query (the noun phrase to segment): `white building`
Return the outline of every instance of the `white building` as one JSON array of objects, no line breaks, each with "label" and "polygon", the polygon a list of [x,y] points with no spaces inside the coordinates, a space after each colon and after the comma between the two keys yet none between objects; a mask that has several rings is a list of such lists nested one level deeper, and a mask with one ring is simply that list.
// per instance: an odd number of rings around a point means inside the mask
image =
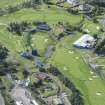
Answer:
[{"label": "white building", "polygon": [[66,1],[74,6],[80,4],[80,0],[68,0]]},{"label": "white building", "polygon": [[87,34],[84,35],[79,39],[75,42],[73,44],[75,47],[80,48],[90,48],[92,44],[95,40],[93,37]]},{"label": "white building", "polygon": [[39,105],[38,104],[35,100],[32,100],[31,103],[35,105]]}]

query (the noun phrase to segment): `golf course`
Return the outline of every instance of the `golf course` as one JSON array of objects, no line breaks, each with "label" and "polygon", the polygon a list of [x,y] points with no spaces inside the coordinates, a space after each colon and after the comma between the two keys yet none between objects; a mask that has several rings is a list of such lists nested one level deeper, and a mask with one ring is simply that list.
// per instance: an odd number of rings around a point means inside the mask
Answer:
[{"label": "golf course", "polygon": [[[64,37],[56,43],[50,38],[47,32],[45,32],[41,31],[41,32],[36,33],[31,36],[31,44],[33,48],[37,49],[42,58],[39,59],[44,59],[43,55],[45,51],[45,50],[48,46],[53,44],[56,50],[53,53],[46,61],[49,64],[51,64],[55,66],[67,77],[73,82],[77,89],[79,89],[81,93],[84,100],[85,105],[105,105],[105,81],[104,81],[94,72],[90,69],[88,65],[84,62],[83,57],[87,54],[92,54],[92,52],[89,48],[89,50],[83,49],[78,49],[73,46],[73,43],[77,40],[83,35],[81,32],[77,32],[70,35]],[[82,14],[76,15],[69,13],[64,9],[60,7],[58,7],[54,5],[49,8],[44,4],[41,8],[42,9],[24,8],[15,12],[1,16],[0,17],[0,43],[1,43],[9,49],[9,55],[10,59],[11,57],[17,60],[23,65],[25,65],[31,68],[32,72],[36,70],[33,65],[34,61],[28,61],[27,59],[21,58],[18,52],[20,52],[26,50],[25,44],[26,42],[26,33],[23,34],[23,36],[19,36],[15,35],[7,30],[7,28],[10,22],[19,22],[26,21],[30,23],[34,21],[43,21],[47,22],[50,26],[52,29],[53,27],[55,31],[56,29],[56,34],[60,32],[59,29],[55,28],[55,24],[59,22],[69,23],[74,26],[80,22],[82,20],[83,16]],[[94,34],[98,33],[97,27],[102,27],[101,25],[97,23],[93,23],[93,21],[88,21],[90,20],[85,19],[83,23],[83,29],[87,29],[90,31],[90,35],[94,35]],[[16,5],[16,4],[24,2],[26,0],[0,0],[0,8],[6,8],[6,4],[8,4],[8,6]],[[22,77],[21,68],[18,69],[20,69],[18,74],[17,75],[19,79],[20,79],[24,78]],[[10,84],[9,83],[8,79],[5,85],[6,85]]]}]

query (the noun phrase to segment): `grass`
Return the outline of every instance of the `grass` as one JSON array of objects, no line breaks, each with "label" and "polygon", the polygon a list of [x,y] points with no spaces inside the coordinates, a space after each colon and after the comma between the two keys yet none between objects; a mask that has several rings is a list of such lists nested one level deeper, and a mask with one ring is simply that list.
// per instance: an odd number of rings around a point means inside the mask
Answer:
[{"label": "grass", "polygon": [[[89,78],[93,76],[90,73],[88,68],[83,61],[81,55],[84,54],[82,51],[75,50],[72,46],[72,43],[76,40],[81,36],[80,32],[78,35],[74,35],[63,39],[57,44],[56,48],[57,50],[56,51],[48,61],[48,62],[53,64],[57,66],[66,76],[70,78],[77,87],[82,93],[85,100],[86,105],[105,105],[105,94],[104,89],[105,91],[105,85],[103,81],[98,77],[93,79],[93,81],[89,81]],[[18,22],[25,20],[30,21],[34,21],[38,20],[47,21],[52,27],[53,25],[51,24],[54,24],[60,21],[64,22],[68,22],[74,25],[79,22],[82,18],[82,15],[77,16],[77,15],[68,14],[68,13],[60,8],[51,7],[50,9],[44,8],[41,9],[43,10],[38,10],[36,11],[32,9],[23,9],[19,11],[12,14],[9,14],[5,16],[1,16],[0,19],[0,23],[5,24],[7,24],[12,21],[20,21]],[[7,31],[5,25],[0,25],[0,42],[7,46],[10,51],[11,51],[10,54],[15,58],[19,60],[23,65],[27,66],[33,70],[34,72],[33,62],[28,61],[23,58],[21,58],[17,52],[23,50],[24,50],[22,43],[24,43],[22,38],[17,36],[13,36],[12,34]],[[47,45],[48,44],[44,44],[44,40],[48,37],[46,34],[47,33],[37,33],[39,34],[32,36],[36,38],[35,42],[33,41],[34,46],[39,50],[40,50],[41,48],[42,52]],[[97,33],[97,29],[96,28],[97,24],[95,24],[90,21],[85,21],[84,26],[84,28],[88,28],[91,32],[91,34]],[[72,54],[68,53],[68,49],[66,49],[62,47],[59,46],[64,45],[70,48],[70,49],[74,49],[74,53]],[[96,96],[96,92],[97,92],[99,91],[103,92],[102,96]],[[66,72],[64,69],[65,65],[68,68]],[[21,73],[16,74],[20,77]],[[79,59],[76,59],[76,57],[79,57]],[[9,2],[11,0],[6,0]],[[20,41],[20,44],[18,44],[19,42],[17,41]],[[3,0],[2,2],[3,5]]]},{"label": "grass", "polygon": [[[82,93],[85,100],[85,104],[88,105],[101,105],[99,104],[104,105],[105,103],[104,99],[105,97],[105,90],[104,92],[105,86],[104,81],[103,81],[98,77],[93,79],[93,81],[90,81],[89,78],[93,76],[90,73],[88,68],[83,61],[81,55],[83,55],[82,51],[80,54],[76,49],[73,54],[69,54],[67,49],[60,47],[60,45],[59,44],[64,44],[66,46],[71,45],[68,47],[72,49],[72,44],[73,41],[75,41],[75,38],[74,37],[77,37],[75,36],[73,36],[73,38],[72,37],[64,39],[60,42],[57,46],[57,50],[56,51],[52,57],[49,61],[49,63],[51,63],[57,66],[61,71],[63,73],[69,78],[70,78],[77,87]],[[96,92],[102,92],[102,96],[96,96]],[[67,70],[64,70],[64,67],[67,67]],[[76,57],[79,57],[79,59],[76,59]],[[96,75],[95,73],[94,75]]]},{"label": "grass", "polygon": [[94,35],[95,34],[99,34],[99,29],[98,31],[97,27],[101,28],[101,25],[94,23],[92,23],[92,21],[85,20],[83,27],[85,29],[87,29],[91,32],[88,34]]},{"label": "grass", "polygon": [[[30,9],[23,9],[19,11],[12,14],[7,15],[5,16],[1,16],[0,19],[0,23],[7,23],[11,21],[17,21],[15,20],[19,21],[26,20],[30,21],[35,20],[33,21],[38,20],[47,21],[47,22],[52,24],[53,22],[53,24],[58,22],[59,21],[71,22],[69,23],[74,24],[80,21],[82,17],[81,15],[79,16],[75,16],[67,13],[66,11],[62,10],[60,12],[60,9],[57,9],[53,7],[54,8],[52,8],[45,10],[45,9],[34,11],[36,10]],[[72,20],[73,18],[74,20],[74,21]],[[65,19],[66,17],[66,21]]]},{"label": "grass", "polygon": [[52,42],[48,36],[49,35],[45,32],[38,32],[40,33],[36,33],[36,34],[32,36],[32,43],[33,47],[37,49],[41,55],[42,54],[45,52],[45,47],[46,49],[48,45]]},{"label": "grass", "polygon": [[28,0],[0,0],[0,8],[7,8],[5,7],[16,5],[22,3],[26,1],[30,1]]},{"label": "grass", "polygon": [[[18,52],[21,51],[23,51],[25,49],[24,46],[24,38],[14,35],[13,34],[8,32],[6,29],[7,24],[13,21],[18,21],[20,22],[26,20],[32,22],[30,21],[34,21],[39,20],[44,21],[44,19],[46,19],[46,20],[51,26],[52,24],[53,23],[57,23],[59,21],[64,21],[64,14],[66,18],[71,19],[68,21],[73,23],[71,24],[75,24],[75,23],[80,21],[81,20],[81,16],[76,16],[76,17],[72,15],[68,15],[70,14],[63,12],[65,11],[60,11],[60,13],[57,9],[53,7],[55,9],[46,10],[48,11],[44,12],[44,10],[34,11],[36,10],[30,9],[23,9],[19,11],[12,14],[9,14],[4,16],[0,16],[0,42],[10,50],[10,56],[12,56],[12,58],[18,60],[21,64],[24,68],[25,67],[29,68],[32,72],[35,71],[35,66],[34,68],[33,62],[27,60],[21,57],[20,56]],[[46,43],[44,43],[44,41],[47,37],[49,40],[47,33],[43,33],[44,32],[40,33],[37,33],[37,35],[33,35],[33,38],[37,38],[35,39],[37,40],[33,41],[33,45],[39,50],[41,50],[41,52],[44,52],[44,50],[47,46],[50,42],[51,44],[50,40]],[[19,68],[19,71],[16,76],[20,79],[23,79],[22,72],[22,68]],[[72,18],[75,18],[76,21],[71,22]],[[6,86],[11,82],[4,82]],[[46,13],[47,18],[44,18],[45,13]],[[58,11],[59,13],[58,15]]]}]

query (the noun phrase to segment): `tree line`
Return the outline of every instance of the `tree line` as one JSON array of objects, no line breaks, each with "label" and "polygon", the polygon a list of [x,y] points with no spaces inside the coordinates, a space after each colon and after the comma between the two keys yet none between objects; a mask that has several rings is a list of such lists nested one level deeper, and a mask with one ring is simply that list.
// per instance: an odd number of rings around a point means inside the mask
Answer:
[{"label": "tree line", "polygon": [[2,16],[8,14],[13,13],[20,10],[24,8],[35,8],[33,9],[39,8],[39,6],[45,3],[45,4],[49,5],[53,5],[55,4],[50,1],[52,0],[32,0],[28,1],[18,4],[15,6],[9,6],[5,8],[0,8],[0,16]]},{"label": "tree line", "polygon": [[44,71],[52,74],[53,75],[58,77],[63,83],[66,87],[72,91],[72,94],[70,98],[70,101],[72,105],[84,105],[84,102],[83,97],[81,93],[76,87],[73,83],[72,80],[71,82],[69,78],[68,78],[61,72],[60,71],[58,68],[51,65],[50,66],[47,70],[48,71],[44,70]]}]

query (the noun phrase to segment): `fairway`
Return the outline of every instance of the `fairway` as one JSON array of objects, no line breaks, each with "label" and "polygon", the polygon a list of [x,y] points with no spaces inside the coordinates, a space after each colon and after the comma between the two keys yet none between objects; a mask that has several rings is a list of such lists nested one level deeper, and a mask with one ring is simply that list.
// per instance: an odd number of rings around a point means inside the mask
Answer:
[{"label": "fairway", "polygon": [[[58,67],[61,71],[63,73],[69,78],[73,81],[78,88],[79,89],[80,89],[86,102],[86,105],[100,105],[101,102],[101,105],[105,105],[105,86],[104,81],[101,80],[100,77],[93,78],[94,77],[95,74],[92,75],[89,71],[88,67],[87,66],[83,61],[82,57],[83,53],[78,51],[79,50],[73,51],[76,53],[68,53],[69,50],[64,48],[60,48],[59,45],[59,44],[63,44],[68,47],[68,48],[72,50],[74,48],[70,47],[71,45],[72,47],[72,41],[76,39],[74,38],[74,39],[70,37],[68,38],[67,38],[62,41],[58,44],[56,49],[57,49],[53,56],[52,57],[49,61],[51,63],[52,63]],[[102,92],[102,95],[101,96],[97,96],[96,93],[98,92]],[[94,79],[93,80],[89,80],[89,78],[92,78]],[[64,68],[66,67],[67,69],[65,70]],[[76,58],[77,56],[78,58],[78,59]],[[76,36],[72,36],[74,37]],[[70,46],[68,46],[69,44]]]},{"label": "fairway", "polygon": [[[54,65],[58,67],[62,73],[70,79],[80,91],[82,94],[85,101],[85,105],[105,105],[105,85],[104,81],[101,80],[100,77],[95,74],[96,73],[91,74],[90,71],[89,67],[84,63],[82,56],[89,52],[86,50],[80,50],[73,47],[73,43],[79,38],[80,38],[82,34],[78,32],[78,33],[72,35],[72,34],[61,39],[55,46],[56,50],[55,51],[47,61],[47,63],[53,64]],[[34,21],[46,21],[50,26],[52,29],[56,23],[61,22],[70,23],[71,25],[75,25],[78,24],[81,20],[83,16],[82,14],[80,15],[74,15],[69,13],[63,9],[61,8],[57,8],[54,6],[50,7],[52,8],[46,8],[48,7],[43,8],[40,10],[35,10],[31,8],[26,9],[26,8],[11,14],[7,14],[3,16],[0,16],[0,42],[4,45],[10,50],[9,54],[13,56],[13,58],[17,59],[25,66],[29,66],[32,70],[33,71],[38,70],[32,65],[35,63],[22,58],[20,58],[19,52],[25,50],[25,37],[18,36],[11,34],[13,33],[8,32],[6,28],[10,22],[15,22],[15,21],[19,22],[26,21],[30,22],[30,23]],[[31,41],[32,47],[38,50],[40,54],[44,54],[45,50],[49,45],[54,43],[49,37],[47,32],[39,32],[32,35],[32,39]],[[89,30],[91,35],[98,33],[98,31],[97,27],[102,27],[98,24],[96,24],[91,21],[85,20],[84,22],[83,29],[87,29]],[[12,5],[16,5],[18,1],[18,3],[24,2],[26,0],[0,0],[0,8],[5,7],[6,7],[6,4],[11,5],[11,2],[13,3]],[[19,78],[23,78],[21,73],[20,71],[17,75]],[[5,77],[4,80],[6,79]]]}]

